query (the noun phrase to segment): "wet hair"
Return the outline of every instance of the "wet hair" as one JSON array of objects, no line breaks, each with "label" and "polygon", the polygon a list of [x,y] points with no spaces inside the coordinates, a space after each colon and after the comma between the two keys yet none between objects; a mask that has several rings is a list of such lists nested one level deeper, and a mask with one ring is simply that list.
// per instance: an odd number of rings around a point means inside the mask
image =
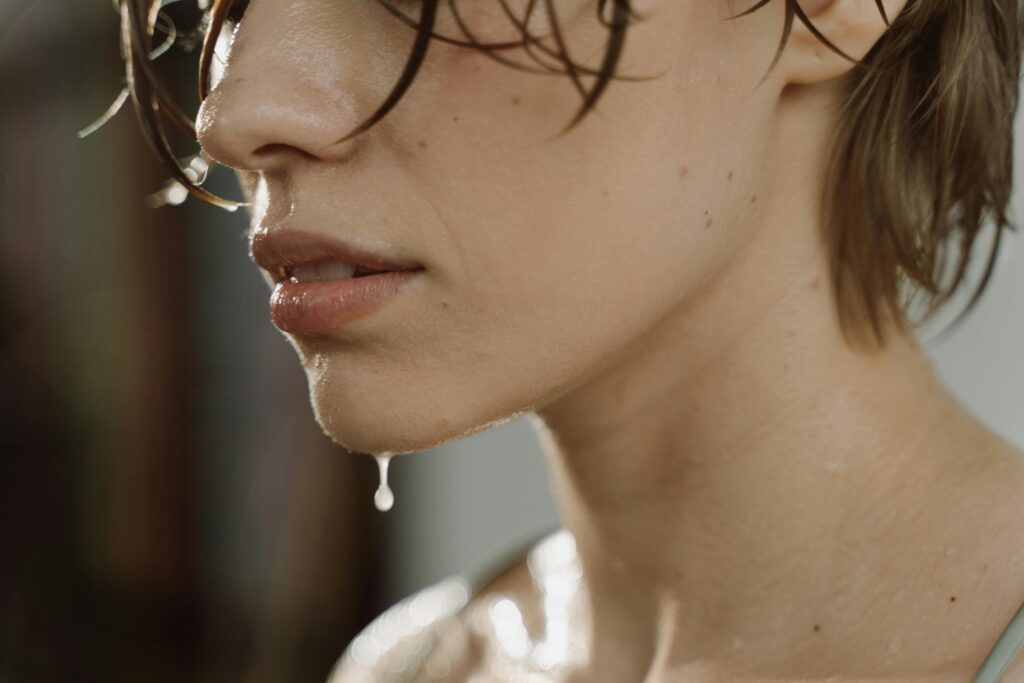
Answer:
[{"label": "wet hair", "polygon": [[[1007,217],[1012,181],[1013,118],[1017,107],[1022,28],[1019,0],[912,0],[890,21],[881,0],[873,0],[889,29],[859,62],[845,54],[817,29],[795,0],[776,0],[785,4],[783,32],[768,71],[776,65],[797,20],[831,50],[855,63],[845,78],[844,96],[824,186],[824,223],[840,325],[848,342],[868,341],[884,347],[886,330],[891,322],[901,329],[928,321],[964,283],[976,239],[986,224],[994,225],[994,236],[980,284],[952,327],[973,308],[991,278],[1004,229],[1017,229]],[[522,40],[499,43],[479,43],[459,14],[456,0],[412,0],[420,9],[415,20],[397,8],[398,0],[375,0],[416,33],[407,61],[393,90],[372,115],[337,143],[362,133],[386,116],[410,87],[432,40],[474,49],[513,69],[568,76],[583,102],[561,134],[567,133],[591,110],[612,79],[632,80],[615,72],[629,25],[643,18],[632,8],[632,0],[595,0],[597,17],[609,34],[598,69],[575,63],[566,50],[553,0],[529,0],[523,17],[516,16],[505,0],[497,0]],[[122,51],[126,65],[127,89],[146,140],[170,169],[180,200],[188,193],[229,210],[241,206],[200,188],[212,160],[202,152],[183,166],[167,141],[160,114],[195,138],[195,123],[176,104],[154,69],[152,57],[178,39],[158,0],[115,0],[120,6]],[[202,41],[199,63],[199,97],[204,100],[210,89],[209,71],[216,42],[225,24],[237,21],[249,0],[197,0],[203,12],[201,24],[181,40]],[[435,21],[440,4],[445,2],[466,40],[435,33]],[[541,37],[529,34],[529,18],[542,3],[552,32]],[[520,47],[535,65],[514,62],[502,53]],[[728,18],[736,20],[777,1],[758,0],[745,10]],[[920,296],[928,306],[922,316],[912,323],[909,312]],[[161,46],[153,47],[157,27],[169,37]],[[546,45],[539,39],[551,35],[555,46]],[[951,275],[946,274],[954,248]]]}]

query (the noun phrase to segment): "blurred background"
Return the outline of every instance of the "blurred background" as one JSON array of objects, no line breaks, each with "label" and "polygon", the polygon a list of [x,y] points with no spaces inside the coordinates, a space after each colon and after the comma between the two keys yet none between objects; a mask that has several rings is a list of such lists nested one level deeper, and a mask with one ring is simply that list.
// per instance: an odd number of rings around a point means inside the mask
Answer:
[{"label": "blurred background", "polygon": [[[384,515],[372,506],[378,471],[370,458],[345,452],[322,435],[312,418],[303,374],[293,351],[268,320],[266,287],[247,257],[243,235],[247,219],[190,199],[181,205],[149,209],[144,198],[162,187],[168,176],[145,144],[129,102],[108,124],[81,140],[75,134],[102,115],[124,86],[116,15],[109,0],[0,0],[0,681],[321,681],[351,638],[379,612],[408,594],[465,568],[484,565],[558,523],[540,453],[529,424],[522,419],[426,453],[397,457],[390,466],[396,506]],[[976,414],[1012,441],[1024,445],[1024,263],[1014,254],[1017,235],[1009,233],[989,290],[963,326],[929,349],[945,381]],[[196,56],[175,48],[157,60],[187,113],[196,112]],[[230,172],[219,168],[204,187],[229,198],[241,198]],[[198,16],[191,1],[167,8],[181,27],[191,27]],[[921,331],[925,341],[951,319],[949,314]],[[197,149],[181,138],[173,141],[183,158]],[[1013,216],[1021,215],[1022,193],[1016,193]]]}]

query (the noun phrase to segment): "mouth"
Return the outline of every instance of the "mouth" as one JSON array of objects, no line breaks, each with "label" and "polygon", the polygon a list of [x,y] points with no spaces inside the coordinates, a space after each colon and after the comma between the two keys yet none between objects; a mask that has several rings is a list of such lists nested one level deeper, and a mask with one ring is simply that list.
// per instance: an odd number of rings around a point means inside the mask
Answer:
[{"label": "mouth", "polygon": [[372,250],[308,230],[286,227],[273,229],[261,228],[254,231],[250,243],[250,252],[253,260],[270,275],[275,284],[292,279],[305,282],[362,277],[384,272],[423,270],[422,264],[406,258],[384,254],[379,250]]},{"label": "mouth", "polygon": [[270,299],[271,319],[280,330],[295,334],[317,336],[337,332],[349,324],[376,311],[399,292],[401,285],[425,270],[421,264],[407,259],[389,256],[315,233],[290,227],[272,230],[256,230],[251,241],[251,254],[254,261],[269,274],[274,283]]},{"label": "mouth", "polygon": [[295,284],[364,277],[389,272],[402,272],[398,270],[390,270],[376,269],[360,266],[342,261],[325,261],[282,266],[273,277],[275,284],[286,280]]}]

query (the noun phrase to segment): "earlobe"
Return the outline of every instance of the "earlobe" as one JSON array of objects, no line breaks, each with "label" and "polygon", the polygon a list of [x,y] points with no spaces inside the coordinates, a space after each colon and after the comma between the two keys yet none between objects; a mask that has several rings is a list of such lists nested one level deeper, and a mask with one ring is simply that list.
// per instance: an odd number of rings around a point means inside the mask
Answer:
[{"label": "earlobe", "polygon": [[797,11],[793,21],[792,31],[782,61],[788,82],[798,84],[814,84],[834,79],[848,72],[856,64],[822,42],[822,36],[847,56],[857,61],[863,58],[886,32],[890,18],[896,16],[907,0],[798,0],[796,6],[814,27],[807,26]]}]

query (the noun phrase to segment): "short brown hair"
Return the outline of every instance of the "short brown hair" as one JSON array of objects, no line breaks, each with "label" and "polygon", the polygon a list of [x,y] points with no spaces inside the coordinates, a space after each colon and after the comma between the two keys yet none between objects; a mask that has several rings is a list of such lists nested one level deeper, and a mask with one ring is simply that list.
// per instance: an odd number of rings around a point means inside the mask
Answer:
[{"label": "short brown hair", "polygon": [[[984,275],[957,323],[974,306],[990,279],[1004,228],[1016,229],[1007,216],[1012,183],[1013,118],[1017,107],[1022,27],[1019,0],[910,0],[891,24],[880,0],[874,0],[889,30],[845,76],[845,99],[835,134],[824,196],[824,218],[841,327],[849,343],[862,338],[865,331],[881,347],[888,321],[902,329],[929,319],[962,285],[977,236],[988,221],[996,228]],[[553,0],[544,0],[555,47],[545,45],[526,28],[537,1],[531,0],[523,17],[516,17],[505,0],[499,0],[510,21],[521,31],[522,41],[480,44],[469,32],[458,13],[456,0],[420,0],[420,17],[415,21],[384,0],[378,3],[417,32],[409,57],[397,84],[375,113],[338,143],[364,131],[385,116],[410,86],[432,40],[473,48],[510,67],[535,72],[561,72],[570,78],[584,101],[562,134],[571,130],[593,106],[615,74],[629,24],[640,18],[627,0],[596,0],[598,18],[610,33],[599,69],[574,63],[565,50]],[[199,188],[195,172],[181,167],[164,134],[159,112],[195,137],[194,122],[175,104],[150,63],[161,2],[157,0],[121,0],[122,44],[132,102],[146,138],[180,184],[196,197],[232,209],[238,205]],[[243,0],[198,0],[203,10],[199,84],[201,101],[207,96],[214,44],[232,10]],[[785,24],[772,68],[785,46],[794,21],[801,21],[832,50],[844,54],[817,31],[795,0],[779,0],[785,4]],[[433,32],[440,2],[445,1],[467,39],[459,40]],[[501,51],[521,47],[539,67],[524,65],[503,57]],[[925,314],[912,324],[907,310],[922,295],[928,304]],[[944,277],[953,240],[959,249],[951,277]],[[774,0],[759,0],[732,20],[770,5]],[[582,75],[595,78],[588,89]]]}]

